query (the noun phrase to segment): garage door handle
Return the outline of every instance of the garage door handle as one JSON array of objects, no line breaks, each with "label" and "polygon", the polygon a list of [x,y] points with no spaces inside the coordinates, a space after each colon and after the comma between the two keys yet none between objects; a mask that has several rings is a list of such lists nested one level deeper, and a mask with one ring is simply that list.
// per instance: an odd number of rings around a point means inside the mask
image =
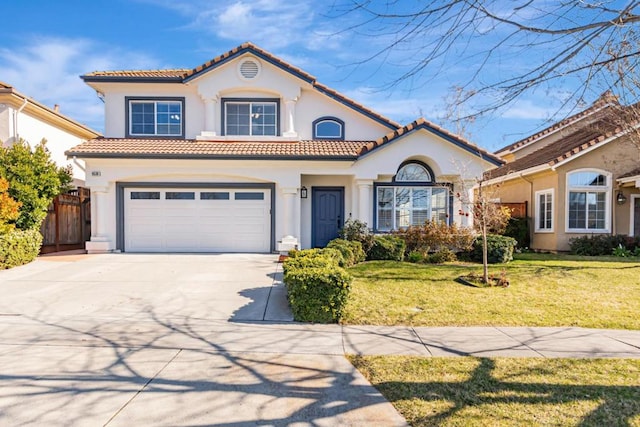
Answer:
[{"label": "garage door handle", "polygon": [[339,216],[337,219],[337,227],[340,228],[341,228],[341,219]]}]

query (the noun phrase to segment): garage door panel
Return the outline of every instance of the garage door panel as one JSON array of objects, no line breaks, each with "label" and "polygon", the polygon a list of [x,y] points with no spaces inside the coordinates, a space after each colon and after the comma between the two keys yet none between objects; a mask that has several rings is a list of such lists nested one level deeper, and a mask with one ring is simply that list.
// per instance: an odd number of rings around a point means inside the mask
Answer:
[{"label": "garage door panel", "polygon": [[269,252],[271,239],[270,190],[258,189],[237,190],[218,188],[206,189],[133,188],[125,190],[124,220],[125,224],[125,251],[152,252]]}]

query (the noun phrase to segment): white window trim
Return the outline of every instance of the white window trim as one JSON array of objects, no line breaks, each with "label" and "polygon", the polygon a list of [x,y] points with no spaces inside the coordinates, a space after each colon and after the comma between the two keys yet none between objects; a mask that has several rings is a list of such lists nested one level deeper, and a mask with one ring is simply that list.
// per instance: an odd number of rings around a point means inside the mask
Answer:
[{"label": "white window trim", "polygon": [[640,194],[631,194],[629,198],[630,204],[629,228],[629,236],[633,237],[635,233],[634,222],[634,207],[635,201],[636,199],[640,199]]},{"label": "white window trim", "polygon": [[[273,138],[279,136],[279,121],[280,117],[279,104],[277,101],[270,99],[267,100],[255,99],[242,100],[230,99],[223,102],[224,128],[224,132],[225,136],[234,137],[260,137]],[[230,135],[228,132],[228,127],[227,106],[230,104],[238,104],[249,105],[250,112],[252,109],[254,104],[273,104],[275,109],[275,131],[274,135],[253,135],[253,129],[250,122],[249,129],[249,135]]]},{"label": "white window trim", "polygon": [[[565,178],[565,233],[572,234],[609,234],[611,229],[612,183],[612,173],[603,170],[592,168],[576,169],[566,173]],[[605,192],[605,229],[590,229],[586,228],[582,229],[569,228],[569,215],[570,193],[572,191],[601,192]],[[569,183],[570,175],[579,172],[592,172],[604,175],[607,180],[607,186],[603,187],[583,186],[571,187]]]},{"label": "white window trim", "polygon": [[[184,136],[184,109],[182,100],[168,99],[147,99],[141,98],[139,99],[129,99],[128,102],[129,125],[128,134],[134,137],[154,136],[179,138]],[[178,104],[180,107],[180,131],[178,134],[168,133],[169,134],[158,133],[157,107],[158,103]],[[133,130],[134,123],[133,122],[133,110],[132,106],[136,103],[154,103],[154,133],[134,133]]]},{"label": "white window trim", "polygon": [[[536,233],[554,233],[555,227],[555,223],[554,219],[555,213],[555,191],[552,187],[547,189],[541,190],[535,192],[534,218],[534,222],[535,226],[534,229]],[[539,228],[539,222],[540,218],[539,215],[539,211],[540,203],[539,196],[548,194],[551,198],[551,228]]]},{"label": "white window trim", "polygon": [[[430,221],[434,211],[433,204],[432,202],[434,189],[442,189],[447,190],[445,202],[445,215],[449,218],[450,206],[448,188],[443,186],[433,185],[424,185],[426,186],[415,185],[407,186],[402,184],[402,182],[398,182],[398,185],[386,185],[376,187],[376,192],[383,188],[388,189],[390,188],[394,190],[394,194],[392,204],[390,209],[381,209],[376,205],[376,230],[383,232],[387,232],[394,231],[406,228],[406,226],[398,226],[395,215],[397,208],[396,203],[398,190],[404,188],[429,190],[429,199],[427,208],[429,219]],[[381,229],[379,224],[380,220],[380,214],[379,216],[380,210],[391,211],[392,225],[390,229]],[[411,223],[413,223],[413,211],[421,209],[414,209],[412,205],[409,209],[411,211],[410,216]],[[410,197],[410,204],[413,205],[413,190]],[[376,193],[376,200],[379,201],[379,200]]]}]

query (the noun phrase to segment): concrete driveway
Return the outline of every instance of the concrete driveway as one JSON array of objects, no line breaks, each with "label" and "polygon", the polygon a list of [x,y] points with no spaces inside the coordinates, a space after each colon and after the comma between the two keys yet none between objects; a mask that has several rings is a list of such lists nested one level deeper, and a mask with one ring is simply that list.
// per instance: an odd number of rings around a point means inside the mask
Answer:
[{"label": "concrete driveway", "polygon": [[344,349],[339,325],[307,325],[291,322],[276,256],[244,254],[200,255],[179,255],[116,254],[107,255],[47,257],[25,266],[0,273],[0,425],[188,425],[263,426],[406,425],[397,412],[343,357]]}]

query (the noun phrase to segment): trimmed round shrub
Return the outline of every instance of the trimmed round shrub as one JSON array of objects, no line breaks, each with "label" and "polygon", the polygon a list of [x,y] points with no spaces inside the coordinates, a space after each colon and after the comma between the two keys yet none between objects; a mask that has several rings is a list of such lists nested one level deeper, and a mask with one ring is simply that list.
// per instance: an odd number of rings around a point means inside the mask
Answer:
[{"label": "trimmed round shrub", "polygon": [[38,230],[32,229],[27,230],[13,230],[5,234],[0,234],[0,269],[5,269],[29,263],[34,260],[38,256],[42,243],[42,236]]},{"label": "trimmed round shrub", "polygon": [[325,323],[334,323],[339,322],[348,299],[352,278],[339,264],[335,254],[337,254],[344,263],[341,253],[336,249],[326,248],[321,250],[317,249],[294,251],[284,263],[284,282],[287,288],[288,299],[295,321]]},{"label": "trimmed round shrub", "polygon": [[335,249],[341,252],[342,256],[344,259],[344,266],[349,267],[364,261],[366,257],[366,255],[362,247],[362,244],[358,241],[350,241],[342,239],[334,239],[327,244],[327,249]]},{"label": "trimmed round shrub", "polygon": [[[487,237],[487,245],[488,263],[506,263],[513,260],[513,254],[517,242],[514,238],[499,235],[489,234]],[[472,253],[472,259],[477,262],[483,262],[482,247],[482,237],[479,235],[474,243],[474,247]]]},{"label": "trimmed round shrub", "polygon": [[405,243],[404,239],[393,235],[378,235],[374,237],[373,245],[368,253],[367,258],[369,260],[385,260],[402,261],[404,257],[405,247]]}]

